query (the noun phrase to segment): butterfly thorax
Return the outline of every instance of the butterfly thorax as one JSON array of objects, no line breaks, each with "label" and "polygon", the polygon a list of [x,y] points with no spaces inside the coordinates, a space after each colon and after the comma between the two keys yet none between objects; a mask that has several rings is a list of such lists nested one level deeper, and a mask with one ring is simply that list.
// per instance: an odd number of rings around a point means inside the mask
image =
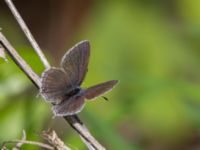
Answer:
[{"label": "butterfly thorax", "polygon": [[70,97],[75,96],[73,95],[78,95],[81,91],[82,89],[78,86],[74,88],[68,92],[65,96]]}]

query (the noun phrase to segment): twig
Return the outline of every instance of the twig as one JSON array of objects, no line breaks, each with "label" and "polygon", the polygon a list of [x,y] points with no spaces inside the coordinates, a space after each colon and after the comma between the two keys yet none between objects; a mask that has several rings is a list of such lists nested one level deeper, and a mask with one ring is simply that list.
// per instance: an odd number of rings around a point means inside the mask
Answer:
[{"label": "twig", "polygon": [[77,117],[79,116],[76,115],[72,116],[66,116],[64,117],[68,122],[72,128],[73,128],[78,132],[81,137],[81,138],[88,148],[90,150],[105,150],[105,148],[94,138],[86,127],[81,120]]},{"label": "twig", "polygon": [[6,61],[8,61],[5,54],[3,47],[0,45],[0,57],[4,59]]},{"label": "twig", "polygon": [[[17,143],[15,147],[12,148],[12,150],[20,150],[21,146],[22,148],[23,143]],[[22,137],[22,139],[20,140],[25,141],[26,139],[26,134],[25,130],[23,130]]]},{"label": "twig", "polygon": [[55,149],[51,146],[47,144],[42,143],[33,141],[21,140],[9,140],[11,141],[7,141],[3,142],[3,146],[8,143],[18,143],[27,144],[36,145],[50,150],[54,150]]},{"label": "twig", "polygon": [[23,31],[31,44],[35,50],[39,57],[41,61],[42,61],[46,68],[49,68],[50,66],[48,61],[46,60],[44,55],[36,41],[31,33],[28,28],[26,24],[25,23],[17,10],[11,0],[5,0],[5,1],[10,9],[12,13],[16,19],[20,26]]},{"label": "twig", "polygon": [[20,150],[23,145],[25,144],[29,144],[38,146],[51,150],[71,150],[70,148],[65,145],[63,141],[60,140],[55,131],[43,131],[42,133],[42,137],[50,143],[48,144],[47,144],[35,141],[30,141],[26,140],[26,133],[23,129],[23,133],[22,138],[21,140],[9,140],[4,142],[3,141],[2,148],[1,150],[8,150],[6,146],[6,144],[11,143],[16,143],[16,146],[13,147],[12,150]]},{"label": "twig", "polygon": [[25,61],[17,52],[11,45],[9,42],[1,32],[0,33],[0,40],[1,44],[3,47],[14,61],[18,66],[28,77],[33,83],[38,89],[41,85],[40,79],[39,77],[32,69]]},{"label": "twig", "polygon": [[47,131],[43,131],[41,135],[42,135],[43,138],[48,141],[48,143],[54,147],[55,147],[56,150],[71,150],[70,148],[66,146],[62,140],[59,139],[61,138],[59,138],[54,130],[51,131],[51,130]]}]

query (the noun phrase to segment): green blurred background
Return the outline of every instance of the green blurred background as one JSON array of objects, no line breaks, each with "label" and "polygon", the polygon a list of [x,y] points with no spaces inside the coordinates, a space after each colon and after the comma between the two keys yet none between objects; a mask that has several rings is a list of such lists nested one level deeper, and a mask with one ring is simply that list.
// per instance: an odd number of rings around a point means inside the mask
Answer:
[{"label": "green blurred background", "polygon": [[[193,150],[200,149],[200,68],[200,0],[129,0],[119,1],[109,0],[61,0],[57,1],[51,0],[14,0],[16,6],[46,55],[53,66],[58,66],[61,58],[68,48],[81,40],[88,39],[91,43],[91,55],[88,74],[82,87],[87,87],[111,79],[117,79],[121,82],[113,91],[106,95],[109,99],[108,103],[99,97],[96,101],[88,102],[84,109],[79,115],[95,137],[110,150]],[[0,58],[0,142],[13,139],[21,139],[22,129],[26,130],[28,139],[42,141],[38,133],[49,128],[53,128],[71,149],[80,149],[85,150],[86,148],[77,135],[62,118],[53,118],[50,105],[37,96],[38,91],[28,79],[10,59],[8,63]],[[3,0],[0,0],[0,25],[2,32],[34,70],[40,75],[44,68],[5,4]],[[39,149],[33,146],[25,146],[24,149]]]}]

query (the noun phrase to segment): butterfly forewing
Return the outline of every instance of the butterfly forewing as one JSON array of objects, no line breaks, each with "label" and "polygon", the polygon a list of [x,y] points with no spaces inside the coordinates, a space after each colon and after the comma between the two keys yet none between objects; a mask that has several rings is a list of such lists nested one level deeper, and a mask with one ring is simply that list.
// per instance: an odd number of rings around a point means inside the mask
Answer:
[{"label": "butterfly forewing", "polygon": [[85,95],[86,99],[91,100],[89,99],[93,99],[104,94],[109,91],[113,89],[112,88],[119,82],[116,80],[113,80],[109,81],[93,86],[87,89],[86,88]]},{"label": "butterfly forewing", "polygon": [[67,116],[71,115],[76,114],[82,110],[84,106],[84,97],[82,96],[78,96],[80,97],[72,97],[66,100],[65,100],[61,103],[57,105],[53,106],[53,111],[56,116]]},{"label": "butterfly forewing", "polygon": [[61,67],[65,70],[66,74],[70,77],[71,83],[71,84],[76,85],[80,85],[84,79],[85,76],[87,71],[87,68],[89,60],[90,52],[90,48],[89,41],[83,41],[77,44],[69,50],[68,51],[63,57],[61,63]]},{"label": "butterfly forewing", "polygon": [[56,104],[63,100],[64,97],[67,93],[72,87],[69,81],[70,81],[69,77],[66,74],[62,69],[56,68],[51,68],[43,72],[41,80],[41,86],[40,91],[43,97],[44,95],[45,99],[50,101],[51,102]]}]

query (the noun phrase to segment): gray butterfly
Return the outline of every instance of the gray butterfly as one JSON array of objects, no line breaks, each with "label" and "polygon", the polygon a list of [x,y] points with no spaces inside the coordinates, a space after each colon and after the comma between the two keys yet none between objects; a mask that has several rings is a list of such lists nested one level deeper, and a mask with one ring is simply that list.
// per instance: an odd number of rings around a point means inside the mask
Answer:
[{"label": "gray butterfly", "polygon": [[76,45],[66,52],[61,61],[61,68],[57,68],[53,67],[44,71],[42,74],[41,81],[42,84],[40,90],[41,95],[48,101],[53,104],[53,111],[56,116],[66,116],[76,114],[82,110],[84,106],[84,101],[93,99],[109,91],[117,84],[118,80],[113,80],[102,83],[85,89],[81,88],[80,86],[84,79],[86,74],[89,60],[90,52],[90,46],[89,41],[82,41]]}]

